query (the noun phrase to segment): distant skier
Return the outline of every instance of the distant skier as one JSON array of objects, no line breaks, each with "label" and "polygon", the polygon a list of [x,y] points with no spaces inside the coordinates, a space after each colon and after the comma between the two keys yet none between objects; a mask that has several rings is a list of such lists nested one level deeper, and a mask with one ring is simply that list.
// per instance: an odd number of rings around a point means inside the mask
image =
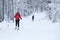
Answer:
[{"label": "distant skier", "polygon": [[[15,15],[15,16],[16,28],[14,29],[20,30],[19,29],[19,22],[21,18],[22,20],[20,13],[18,11]],[[17,28],[18,25],[18,29]]]},{"label": "distant skier", "polygon": [[32,17],[32,21],[34,21],[34,14]]}]

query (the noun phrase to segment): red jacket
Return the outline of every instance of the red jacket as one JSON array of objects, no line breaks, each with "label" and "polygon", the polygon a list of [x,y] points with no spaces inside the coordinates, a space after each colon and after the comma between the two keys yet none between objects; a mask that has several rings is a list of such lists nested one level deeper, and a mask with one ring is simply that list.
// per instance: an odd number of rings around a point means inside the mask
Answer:
[{"label": "red jacket", "polygon": [[15,15],[15,19],[18,20],[22,19],[20,14],[19,13],[18,11]]}]

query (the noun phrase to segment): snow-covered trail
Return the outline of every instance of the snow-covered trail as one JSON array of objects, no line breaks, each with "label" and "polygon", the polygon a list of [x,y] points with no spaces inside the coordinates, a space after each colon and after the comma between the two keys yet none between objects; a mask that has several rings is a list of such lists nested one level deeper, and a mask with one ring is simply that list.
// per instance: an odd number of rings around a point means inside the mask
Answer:
[{"label": "snow-covered trail", "polygon": [[[21,20],[21,22],[20,22],[20,30],[18,31],[17,30],[14,30],[15,27],[15,22],[13,23],[12,22],[7,23],[5,20],[4,22],[0,23],[0,40],[60,40],[60,27],[59,27],[59,23],[52,23],[51,21],[48,21],[47,19],[40,20],[41,18],[44,18],[44,16],[42,16],[42,14],[40,14],[40,15],[39,14],[38,15],[35,15],[35,21],[33,22],[31,21],[31,16],[28,17],[26,18],[24,18]],[[39,18],[36,17],[39,15]],[[42,17],[40,18],[40,17]],[[40,18],[40,19],[39,18]],[[23,27],[23,28],[22,28]]]}]

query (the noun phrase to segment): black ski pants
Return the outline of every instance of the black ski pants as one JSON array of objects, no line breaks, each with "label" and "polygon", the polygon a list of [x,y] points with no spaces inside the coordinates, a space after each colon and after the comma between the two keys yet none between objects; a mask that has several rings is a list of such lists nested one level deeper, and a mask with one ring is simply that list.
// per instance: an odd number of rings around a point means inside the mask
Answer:
[{"label": "black ski pants", "polygon": [[20,27],[19,26],[19,21],[21,20],[16,20],[16,26]]}]

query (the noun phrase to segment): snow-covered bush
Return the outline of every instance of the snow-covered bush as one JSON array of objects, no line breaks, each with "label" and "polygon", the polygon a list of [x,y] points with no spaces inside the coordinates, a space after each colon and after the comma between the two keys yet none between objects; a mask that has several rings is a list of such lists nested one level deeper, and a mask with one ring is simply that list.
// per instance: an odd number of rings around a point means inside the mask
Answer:
[{"label": "snow-covered bush", "polygon": [[52,4],[48,4],[47,6],[47,10],[46,10],[48,18],[54,22],[59,22],[60,18],[60,5],[59,7],[60,4],[50,3]]}]

